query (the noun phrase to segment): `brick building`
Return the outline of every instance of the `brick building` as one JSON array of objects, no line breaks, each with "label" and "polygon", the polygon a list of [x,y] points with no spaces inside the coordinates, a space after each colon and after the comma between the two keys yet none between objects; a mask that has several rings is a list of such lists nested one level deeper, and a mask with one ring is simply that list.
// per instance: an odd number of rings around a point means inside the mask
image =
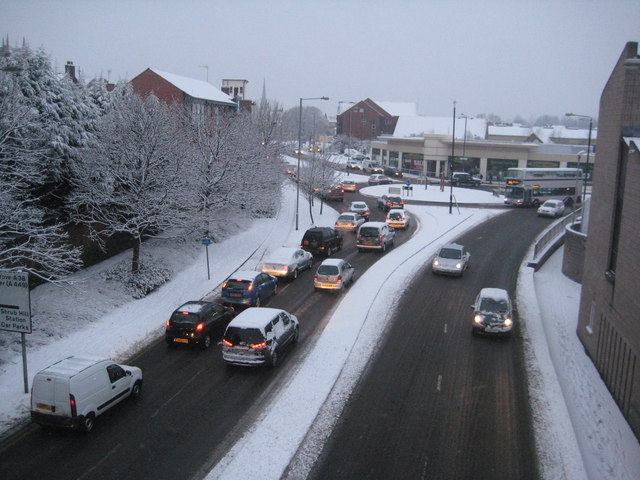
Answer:
[{"label": "brick building", "polygon": [[148,68],[130,81],[135,92],[144,96],[152,94],[165,103],[176,103],[180,104],[193,113],[212,115],[219,111],[232,111],[238,109],[238,104],[226,94],[207,82],[189,78]]},{"label": "brick building", "polygon": [[598,142],[598,161],[595,165],[593,189],[588,216],[585,220],[587,238],[582,280],[582,289],[577,333],[586,350],[637,437],[640,438],[640,297],[640,236],[637,229],[640,219],[640,65],[637,42],[628,42],[613,70],[603,91],[600,102]]},{"label": "brick building", "polygon": [[368,99],[356,103],[352,107],[338,115],[336,120],[336,133],[347,135],[363,140],[370,140],[374,139],[380,135],[392,135],[395,129],[398,119],[400,115],[416,115],[416,106],[412,103],[390,102],[378,102]]}]

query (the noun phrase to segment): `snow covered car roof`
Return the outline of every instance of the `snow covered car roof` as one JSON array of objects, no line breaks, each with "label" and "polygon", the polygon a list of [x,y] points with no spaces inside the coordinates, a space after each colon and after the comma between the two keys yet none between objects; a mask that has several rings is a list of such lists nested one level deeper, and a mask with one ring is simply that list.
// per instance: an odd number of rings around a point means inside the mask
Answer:
[{"label": "snow covered car roof", "polygon": [[250,307],[243,311],[229,323],[229,327],[250,328],[256,328],[262,330],[268,321],[274,318],[281,313],[288,313],[281,309],[266,307]]},{"label": "snow covered car roof", "polygon": [[292,258],[296,251],[301,249],[294,247],[281,247],[270,253],[265,259],[264,262],[265,263],[285,264],[291,262]]}]

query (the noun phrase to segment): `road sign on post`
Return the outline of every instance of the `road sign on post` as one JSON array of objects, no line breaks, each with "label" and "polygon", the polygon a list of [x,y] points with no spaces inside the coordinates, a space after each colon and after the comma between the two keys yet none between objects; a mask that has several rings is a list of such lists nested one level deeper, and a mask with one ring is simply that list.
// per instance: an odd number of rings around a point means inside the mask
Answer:
[{"label": "road sign on post", "polygon": [[28,273],[7,271],[0,271],[0,329],[10,331],[24,333],[32,333],[29,288]]},{"label": "road sign on post", "polygon": [[208,237],[204,237],[203,239],[202,237],[202,243],[205,247],[206,251],[206,256],[207,270],[208,280],[210,280],[209,256],[208,253],[208,246],[213,243],[212,239]]},{"label": "road sign on post", "polygon": [[24,392],[28,394],[28,379],[26,349],[26,342],[25,333],[32,333],[29,284],[28,273],[0,270],[0,329],[10,331],[21,333],[23,365],[23,370]]}]

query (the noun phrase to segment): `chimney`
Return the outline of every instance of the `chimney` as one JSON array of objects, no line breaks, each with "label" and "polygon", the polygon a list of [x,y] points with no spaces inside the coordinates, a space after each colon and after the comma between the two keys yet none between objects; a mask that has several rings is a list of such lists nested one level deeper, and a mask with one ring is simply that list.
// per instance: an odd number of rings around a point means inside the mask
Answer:
[{"label": "chimney", "polygon": [[78,83],[78,81],[75,74],[75,66],[74,66],[72,61],[67,61],[66,65],[65,66],[65,72],[73,82],[74,83]]}]

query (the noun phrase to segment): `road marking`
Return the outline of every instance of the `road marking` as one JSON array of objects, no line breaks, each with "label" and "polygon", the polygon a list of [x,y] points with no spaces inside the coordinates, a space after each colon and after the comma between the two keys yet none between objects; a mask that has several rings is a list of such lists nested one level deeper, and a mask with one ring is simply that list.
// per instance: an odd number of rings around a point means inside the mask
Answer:
[{"label": "road marking", "polygon": [[119,442],[116,446],[105,455],[93,466],[78,478],[77,480],[81,480],[88,477],[96,468],[106,460],[122,446],[123,445]]},{"label": "road marking", "polygon": [[445,322],[444,327],[444,332],[446,335],[447,331],[447,325]]},{"label": "road marking", "polygon": [[440,392],[441,390],[442,375],[438,375],[437,384],[437,391]]}]

